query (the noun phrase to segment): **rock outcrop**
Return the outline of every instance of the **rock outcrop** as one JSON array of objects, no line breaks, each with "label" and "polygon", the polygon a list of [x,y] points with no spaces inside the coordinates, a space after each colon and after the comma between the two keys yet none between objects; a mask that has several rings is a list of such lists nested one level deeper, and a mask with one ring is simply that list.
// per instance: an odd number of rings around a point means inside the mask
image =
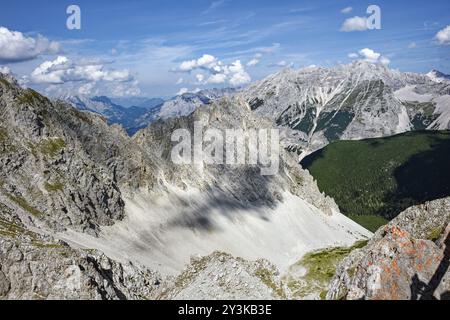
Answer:
[{"label": "rock outcrop", "polygon": [[0,299],[53,299],[88,300],[97,299],[101,300],[130,299],[156,299],[165,289],[165,283],[158,274],[138,265],[130,263],[120,263],[110,259],[99,251],[76,249],[72,248],[66,243],[56,240],[50,236],[36,233],[29,230],[17,220],[5,215],[4,209],[0,218]]},{"label": "rock outcrop", "polygon": [[433,201],[407,209],[390,223],[378,231],[365,248],[353,252],[340,264],[332,281],[327,295],[327,299],[353,299],[386,300],[449,299],[450,287],[450,198]]}]

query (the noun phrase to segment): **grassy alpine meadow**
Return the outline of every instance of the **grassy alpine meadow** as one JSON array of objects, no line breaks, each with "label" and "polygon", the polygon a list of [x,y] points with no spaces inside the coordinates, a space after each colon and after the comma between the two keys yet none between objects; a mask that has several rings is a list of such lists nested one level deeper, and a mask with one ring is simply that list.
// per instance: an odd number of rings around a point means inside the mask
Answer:
[{"label": "grassy alpine meadow", "polygon": [[317,181],[321,191],[333,197],[336,201],[343,213],[367,228],[373,231],[393,218],[410,206],[445,197],[450,195],[450,131],[421,131],[407,133],[385,138],[371,139],[356,141],[337,141],[305,158],[301,163],[304,168],[308,169]]}]

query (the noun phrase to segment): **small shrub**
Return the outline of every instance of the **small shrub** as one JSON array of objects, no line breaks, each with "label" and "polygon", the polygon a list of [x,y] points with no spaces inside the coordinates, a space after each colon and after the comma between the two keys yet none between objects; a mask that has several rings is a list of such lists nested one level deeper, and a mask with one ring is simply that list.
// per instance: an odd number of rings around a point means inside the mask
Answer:
[{"label": "small shrub", "polygon": [[46,182],[44,186],[47,191],[50,192],[55,192],[60,191],[64,189],[64,184],[63,184],[59,182],[53,183],[55,184],[51,184],[47,182]]},{"label": "small shrub", "polygon": [[60,138],[55,138],[57,139],[48,139],[41,142],[39,146],[40,147],[40,151],[46,156],[53,158],[57,156],[60,151],[66,147],[66,144],[64,140]]},{"label": "small shrub", "polygon": [[18,205],[23,209],[33,215],[37,217],[42,216],[42,212],[41,212],[35,208],[28,204],[28,202],[23,198],[19,196],[14,196],[10,194],[7,195],[10,200],[14,202]]}]

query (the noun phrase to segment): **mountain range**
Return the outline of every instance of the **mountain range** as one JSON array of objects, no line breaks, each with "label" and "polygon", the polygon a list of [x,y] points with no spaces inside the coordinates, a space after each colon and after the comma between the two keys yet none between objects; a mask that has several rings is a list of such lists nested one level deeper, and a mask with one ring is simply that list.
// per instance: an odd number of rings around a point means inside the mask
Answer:
[{"label": "mountain range", "polygon": [[86,96],[62,96],[59,99],[69,103],[79,110],[84,111],[97,113],[105,117],[109,124],[121,124],[130,136],[141,129],[145,128],[152,123],[160,119],[165,119],[187,115],[193,112],[197,108],[202,105],[208,104],[215,100],[224,96],[232,94],[235,90],[231,88],[224,89],[212,89],[204,90],[193,93],[190,92],[179,95],[167,100],[159,98],[111,98],[103,96],[96,96],[92,97]]},{"label": "mountain range", "polygon": [[[30,89],[23,89],[11,78],[3,76],[0,82],[1,138],[1,187],[0,192],[2,236],[0,242],[0,257],[6,266],[0,275],[7,285],[0,294],[10,298],[35,297],[74,297],[99,292],[107,298],[122,297],[132,298],[141,293],[159,292],[164,283],[172,293],[186,289],[178,281],[170,282],[171,277],[182,275],[183,268],[190,263],[191,256],[207,256],[215,251],[224,252],[247,260],[267,259],[277,268],[286,270],[308,251],[336,245],[348,246],[361,239],[366,239],[372,234],[341,214],[333,200],[320,193],[312,178],[289,153],[282,152],[279,175],[262,177],[259,166],[245,165],[210,165],[199,171],[189,165],[179,166],[170,161],[171,134],[175,128],[191,129],[196,121],[202,121],[206,128],[226,129],[233,128],[272,128],[272,123],[257,116],[239,98],[227,97],[197,109],[188,116],[159,121],[130,137],[117,125],[109,126],[104,117],[91,112],[83,112],[62,101],[53,101]],[[120,275],[112,275],[105,290],[103,282],[86,289],[86,284],[79,279],[105,277],[103,272],[92,274],[100,260],[105,260],[104,270],[123,270],[130,260],[137,267],[126,270],[143,282],[142,274],[158,279],[141,288],[127,287]],[[253,272],[249,280],[264,283],[266,268],[249,267]],[[47,269],[31,265],[33,251]],[[38,284],[31,289],[15,279],[25,278]],[[266,294],[276,296],[271,287],[264,284]],[[72,259],[55,259],[61,252]],[[70,263],[73,259],[84,261],[81,265]],[[82,291],[71,292],[74,285]],[[11,261],[13,254],[21,256]]]},{"label": "mountain range", "polygon": [[[448,130],[450,118],[450,85],[427,75],[405,73],[363,61],[328,69],[313,67],[298,70],[286,69],[240,91],[225,89],[184,94],[150,107],[104,97],[67,97],[55,100],[23,87],[11,76],[0,74],[0,298],[15,299],[260,299],[375,298],[389,295],[373,284],[389,284],[396,279],[406,287],[413,282],[414,270],[406,261],[418,261],[422,268],[410,290],[398,296],[414,296],[413,289],[430,280],[445,251],[448,217],[440,213],[447,200],[407,210],[375,235],[341,213],[335,201],[320,190],[312,175],[298,163],[300,158],[334,141],[381,137],[419,129]],[[200,122],[204,129],[240,129],[246,137],[253,129],[282,129],[279,172],[272,176],[261,175],[262,165],[240,164],[209,164],[202,167],[174,164],[171,159],[172,133],[177,129],[191,130]],[[434,260],[428,264],[413,250],[397,250],[405,239],[412,247],[427,246]],[[397,254],[405,277],[384,279],[393,273],[384,268]],[[446,281],[437,292],[444,297],[449,286]],[[422,222],[411,221],[410,217],[417,213]],[[439,277],[449,277],[445,269]],[[418,224],[422,231],[413,233]],[[387,244],[392,250],[383,250]]]},{"label": "mountain range", "polygon": [[98,97],[62,97],[80,110],[96,112],[105,116],[111,124],[122,124],[130,135],[160,119],[165,119],[188,115],[200,106],[207,104],[224,96],[240,95],[258,115],[272,120],[278,127],[284,129],[285,146],[288,150],[299,153],[300,159],[336,140],[355,140],[367,138],[378,138],[415,130],[444,130],[450,128],[450,112],[447,107],[450,103],[450,76],[433,69],[429,74],[406,73],[390,69],[386,66],[362,61],[358,61],[348,65],[340,65],[333,68],[309,67],[298,70],[288,68],[255,83],[248,88],[238,91],[230,88],[222,89],[210,89],[182,94],[167,100],[138,98],[134,99]]},{"label": "mountain range", "polygon": [[381,64],[373,64],[363,61],[358,61],[348,65],[342,65],[332,68],[310,67],[298,70],[286,69],[252,85],[243,92],[243,96],[255,113],[273,120],[278,126],[285,128],[286,148],[299,154],[302,158],[336,140],[353,140],[384,137],[413,130],[442,130],[450,128],[450,83],[439,81],[429,75],[406,73],[391,69]]}]

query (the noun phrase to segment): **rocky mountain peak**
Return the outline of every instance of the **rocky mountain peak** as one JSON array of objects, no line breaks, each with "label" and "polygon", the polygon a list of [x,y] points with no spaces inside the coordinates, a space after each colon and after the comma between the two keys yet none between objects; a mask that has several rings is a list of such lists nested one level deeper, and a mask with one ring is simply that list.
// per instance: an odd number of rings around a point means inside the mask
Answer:
[{"label": "rocky mountain peak", "polygon": [[434,69],[428,73],[427,76],[433,81],[440,83],[450,83],[450,76],[435,69]]}]

